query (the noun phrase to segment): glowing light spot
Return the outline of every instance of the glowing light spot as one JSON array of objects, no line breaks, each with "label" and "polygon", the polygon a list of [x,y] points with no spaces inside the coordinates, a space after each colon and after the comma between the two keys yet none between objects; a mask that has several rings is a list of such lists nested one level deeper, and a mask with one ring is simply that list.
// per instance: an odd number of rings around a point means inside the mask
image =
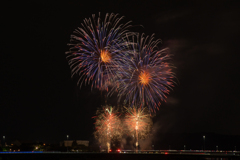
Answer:
[{"label": "glowing light spot", "polygon": [[151,77],[149,73],[144,71],[140,73],[139,78],[141,84],[145,85],[149,84]]},{"label": "glowing light spot", "polygon": [[111,59],[110,55],[111,54],[107,51],[102,50],[100,54],[100,55],[102,62],[107,63],[109,63]]}]

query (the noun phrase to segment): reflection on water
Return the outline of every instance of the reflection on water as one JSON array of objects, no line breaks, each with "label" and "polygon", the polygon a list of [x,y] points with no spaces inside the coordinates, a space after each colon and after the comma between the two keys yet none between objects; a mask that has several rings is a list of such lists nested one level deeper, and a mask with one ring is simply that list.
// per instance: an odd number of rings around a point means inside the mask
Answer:
[{"label": "reflection on water", "polygon": [[205,160],[232,160],[232,158],[205,158]]}]

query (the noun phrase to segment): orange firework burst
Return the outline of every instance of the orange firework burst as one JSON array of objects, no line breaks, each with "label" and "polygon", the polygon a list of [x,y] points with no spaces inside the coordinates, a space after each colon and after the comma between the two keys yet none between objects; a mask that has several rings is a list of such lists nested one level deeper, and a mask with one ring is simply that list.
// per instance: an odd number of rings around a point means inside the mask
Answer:
[{"label": "orange firework burst", "polygon": [[97,111],[97,116],[96,116],[92,118],[96,118],[95,126],[96,130],[94,134],[96,139],[98,139],[100,143],[104,145],[106,144],[107,146],[108,151],[109,151],[111,142],[112,139],[116,139],[120,138],[121,134],[122,134],[120,126],[121,124],[118,114],[113,107],[107,105],[102,108],[102,109]]},{"label": "orange firework burst", "polygon": [[145,85],[149,84],[149,82],[151,79],[151,77],[149,73],[145,71],[142,71],[139,76],[139,80],[141,84]]},{"label": "orange firework burst", "polygon": [[102,61],[102,62],[107,63],[109,63],[111,60],[110,53],[107,51],[101,50],[100,56]]},{"label": "orange firework burst", "polygon": [[146,110],[145,112],[145,108],[141,109],[143,108],[129,107],[131,108],[126,109],[127,111],[125,119],[125,123],[131,135],[135,135],[136,139],[136,147],[138,147],[138,139],[144,139],[150,133],[152,126],[153,123],[149,113]]}]

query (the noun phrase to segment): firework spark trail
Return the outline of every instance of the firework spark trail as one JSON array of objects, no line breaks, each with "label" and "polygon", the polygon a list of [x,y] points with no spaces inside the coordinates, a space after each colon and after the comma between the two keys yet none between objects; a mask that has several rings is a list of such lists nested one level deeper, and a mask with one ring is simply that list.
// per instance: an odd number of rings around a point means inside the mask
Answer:
[{"label": "firework spark trail", "polygon": [[139,138],[142,139],[146,137],[150,133],[152,125],[152,120],[150,116],[150,114],[145,111],[145,108],[138,108],[134,106],[132,107],[126,108],[127,111],[125,117],[125,123],[127,127],[129,132],[131,135],[135,135],[136,139],[136,151],[138,147],[138,140]]},{"label": "firework spark trail", "polygon": [[95,15],[92,16],[92,18],[86,19],[84,21],[81,28],[76,29],[71,37],[70,43],[67,45],[71,46],[70,51],[66,52],[68,61],[72,72],[72,76],[79,73],[79,78],[78,83],[81,87],[83,83],[88,84],[92,83],[91,88],[95,87],[101,89],[107,89],[107,84],[116,76],[113,70],[118,64],[123,52],[119,52],[126,46],[120,45],[125,43],[124,37],[127,35],[132,35],[133,33],[128,31],[128,28],[132,26],[128,24],[132,21],[130,21],[125,24],[120,24],[120,21],[124,18],[122,17],[118,18],[118,14],[106,14],[105,19],[101,20],[99,12],[99,17],[95,21]]},{"label": "firework spark trail", "polygon": [[104,106],[102,110],[98,110],[97,112],[97,116],[93,117],[94,118],[96,119],[95,126],[96,130],[94,134],[97,140],[98,138],[99,142],[107,145],[108,150],[109,152],[111,141],[111,140],[120,138],[122,133],[121,122],[119,118],[118,112],[115,111],[113,107],[107,105],[105,106]]},{"label": "firework spark trail", "polygon": [[[173,79],[175,74],[172,71],[173,66],[168,62],[170,59],[167,48],[160,50],[157,48],[159,43],[162,41],[158,40],[153,41],[154,37],[153,36],[145,38],[142,33],[141,38],[138,34],[136,40],[133,36],[132,42],[128,42],[128,56],[122,57],[124,63],[120,63],[128,69],[116,71],[118,76],[116,84],[117,84],[111,91],[109,94],[110,95],[116,90],[118,91],[119,101],[124,97],[125,103],[129,102],[131,106],[136,105],[142,107],[148,107],[150,112],[154,112],[160,106],[161,102],[165,100],[167,95],[171,91],[168,89],[172,89],[174,83]],[[118,68],[123,68],[122,66]]]}]

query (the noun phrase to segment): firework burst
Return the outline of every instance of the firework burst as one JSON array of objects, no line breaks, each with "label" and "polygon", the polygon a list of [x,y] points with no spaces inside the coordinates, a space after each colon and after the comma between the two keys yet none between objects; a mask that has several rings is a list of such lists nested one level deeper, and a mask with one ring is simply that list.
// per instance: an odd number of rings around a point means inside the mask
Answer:
[{"label": "firework burst", "polygon": [[115,77],[114,68],[118,66],[118,62],[121,57],[123,52],[119,52],[126,46],[122,45],[124,41],[124,36],[133,34],[127,30],[130,26],[128,21],[126,24],[119,24],[123,17],[118,17],[118,14],[112,14],[106,14],[104,21],[99,16],[95,21],[95,15],[88,19],[85,19],[82,27],[75,30],[73,35],[71,35],[71,39],[69,45],[71,46],[70,51],[66,52],[68,61],[72,72],[72,76],[79,73],[79,77],[78,84],[82,87],[83,82],[88,83],[92,82],[91,88],[95,87],[101,89],[106,89],[113,77]]},{"label": "firework burst", "polygon": [[147,137],[151,130],[152,126],[153,123],[149,113],[146,112],[145,108],[137,108],[134,106],[132,107],[126,108],[127,111],[125,117],[125,125],[126,125],[128,130],[130,134],[131,135],[135,135],[136,139],[136,149],[138,146],[138,139],[143,139]]},{"label": "firework burst", "polygon": [[108,150],[109,152],[111,141],[111,140],[120,138],[122,134],[121,121],[120,121],[118,113],[113,107],[107,105],[102,108],[102,109],[97,111],[97,115],[98,116],[92,117],[96,119],[95,126],[96,130],[94,134],[96,139],[98,139],[101,144],[106,145],[107,145]]},{"label": "firework burst", "polygon": [[167,47],[161,50],[158,49],[158,44],[162,41],[158,40],[153,41],[154,37],[153,36],[145,38],[143,34],[141,36],[137,35],[137,40],[133,37],[132,42],[128,42],[128,56],[123,57],[126,70],[120,70],[115,72],[118,73],[117,86],[113,87],[112,92],[108,95],[110,95],[116,90],[118,91],[119,101],[123,96],[126,104],[128,102],[131,106],[136,105],[142,107],[148,107],[150,112],[154,112],[156,108],[158,109],[162,101],[166,100],[166,95],[169,94],[169,89],[172,89],[174,83],[173,79],[175,74],[172,71],[173,66],[168,62],[170,58]]}]

